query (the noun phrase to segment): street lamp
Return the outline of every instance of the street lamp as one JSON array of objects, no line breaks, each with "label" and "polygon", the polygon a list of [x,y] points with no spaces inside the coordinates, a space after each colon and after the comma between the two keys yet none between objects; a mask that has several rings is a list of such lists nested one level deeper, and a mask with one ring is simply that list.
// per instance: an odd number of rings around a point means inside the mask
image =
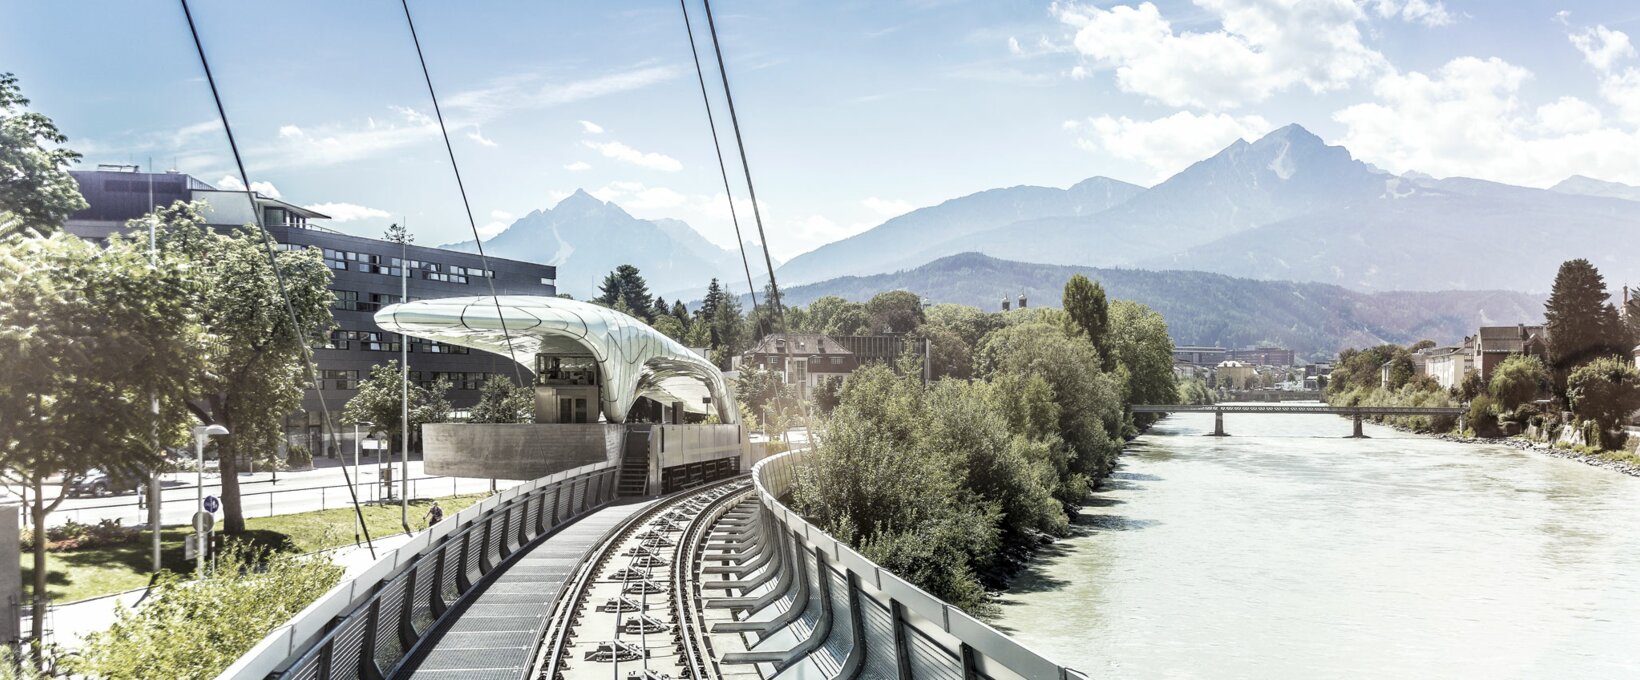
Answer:
[{"label": "street lamp", "polygon": [[[203,453],[205,445],[209,437],[229,435],[229,430],[223,426],[218,424],[196,426],[192,430],[196,451],[196,508],[203,509],[203,476],[204,462]],[[196,526],[196,577],[202,577],[204,573],[204,557],[206,534],[206,526]]]},{"label": "street lamp", "polygon": [[[360,425],[374,428],[374,423],[370,421],[361,421],[353,423],[355,439],[355,455],[353,476],[349,480],[355,505],[357,504],[358,492],[357,482],[359,478],[360,460],[362,448],[362,440],[359,433]],[[359,542],[360,529],[358,513],[356,512],[354,517],[355,539],[355,545]]]}]

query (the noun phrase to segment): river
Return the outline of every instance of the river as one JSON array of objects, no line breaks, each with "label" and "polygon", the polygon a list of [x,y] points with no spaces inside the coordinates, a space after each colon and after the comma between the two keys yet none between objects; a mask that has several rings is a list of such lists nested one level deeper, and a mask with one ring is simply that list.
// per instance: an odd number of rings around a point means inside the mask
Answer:
[{"label": "river", "polygon": [[1113,478],[1102,484],[1076,522],[1074,535],[1044,551],[1004,594],[997,626],[1037,651],[1097,678],[1640,678],[1640,478],[1509,447],[1450,443],[1368,425],[1369,440],[1346,439],[1348,420],[1312,415],[1226,414],[1227,439],[1200,436],[1212,430],[1212,414],[1173,414],[1131,444]]}]

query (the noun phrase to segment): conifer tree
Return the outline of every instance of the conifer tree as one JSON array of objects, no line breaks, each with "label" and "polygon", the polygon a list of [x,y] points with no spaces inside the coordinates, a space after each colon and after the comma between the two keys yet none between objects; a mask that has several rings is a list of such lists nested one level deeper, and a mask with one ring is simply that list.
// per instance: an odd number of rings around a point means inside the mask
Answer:
[{"label": "conifer tree", "polygon": [[1602,276],[1590,262],[1584,259],[1573,259],[1562,264],[1557,274],[1545,311],[1551,368],[1555,376],[1557,392],[1564,396],[1566,377],[1578,366],[1602,356],[1620,355],[1625,344],[1616,308],[1609,302],[1610,296]]}]

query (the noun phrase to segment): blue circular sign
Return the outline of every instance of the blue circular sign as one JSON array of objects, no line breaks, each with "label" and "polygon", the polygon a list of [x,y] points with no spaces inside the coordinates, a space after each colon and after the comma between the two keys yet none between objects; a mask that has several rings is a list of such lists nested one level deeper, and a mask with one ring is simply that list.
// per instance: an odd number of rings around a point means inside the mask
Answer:
[{"label": "blue circular sign", "polygon": [[203,502],[203,507],[206,512],[215,513],[220,507],[220,501],[214,496],[206,496]]}]

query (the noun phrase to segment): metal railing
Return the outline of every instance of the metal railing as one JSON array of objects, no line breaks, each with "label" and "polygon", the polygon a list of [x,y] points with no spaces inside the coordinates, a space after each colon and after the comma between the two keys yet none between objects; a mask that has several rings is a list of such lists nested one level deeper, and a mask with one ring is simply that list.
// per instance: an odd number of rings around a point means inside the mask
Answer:
[{"label": "metal railing", "polygon": [[218,677],[225,678],[273,677],[324,680],[390,678],[445,621],[446,614],[460,611],[464,599],[510,558],[562,525],[606,504],[615,497],[619,466],[600,462],[509,488],[432,527],[355,578],[338,585],[268,636]]},{"label": "metal railing", "polygon": [[716,590],[739,590],[738,596],[706,600],[705,607],[743,611],[734,621],[716,623],[712,632],[740,632],[754,640],[745,651],[722,654],[723,665],[756,664],[763,676],[850,678],[858,676],[907,677],[1083,680],[1086,675],[1045,658],[984,623],[889,572],[802,518],[781,501],[793,486],[809,452],[803,450],[776,455],[755,464],[752,474],[761,511],[732,536],[743,536],[747,547],[732,556],[705,555],[703,559],[729,562],[727,566],[705,567],[706,573],[723,574],[741,585],[737,588],[728,581],[702,582]]},{"label": "metal railing", "polygon": [[[240,495],[243,516],[249,518],[353,507],[348,484],[328,484],[317,486],[303,486],[262,491],[243,491]],[[61,506],[48,519],[54,525],[69,520],[91,524],[103,518],[130,520],[129,526],[144,526],[149,519],[145,500],[129,494],[121,501],[91,505]],[[440,494],[455,495],[488,493],[495,480],[460,477],[423,476],[408,479],[411,499],[440,498]],[[401,480],[394,479],[389,482],[373,481],[354,484],[360,503],[399,502]],[[188,513],[166,523],[183,523],[196,511],[191,486],[165,488],[164,508],[180,508],[173,513]],[[206,484],[206,494],[220,494],[220,482]],[[20,523],[28,524],[28,507],[20,508]],[[382,488],[390,484],[393,496],[389,499]],[[499,486],[512,485],[512,481],[500,481]],[[332,496],[338,501],[334,506],[328,502]]]}]

